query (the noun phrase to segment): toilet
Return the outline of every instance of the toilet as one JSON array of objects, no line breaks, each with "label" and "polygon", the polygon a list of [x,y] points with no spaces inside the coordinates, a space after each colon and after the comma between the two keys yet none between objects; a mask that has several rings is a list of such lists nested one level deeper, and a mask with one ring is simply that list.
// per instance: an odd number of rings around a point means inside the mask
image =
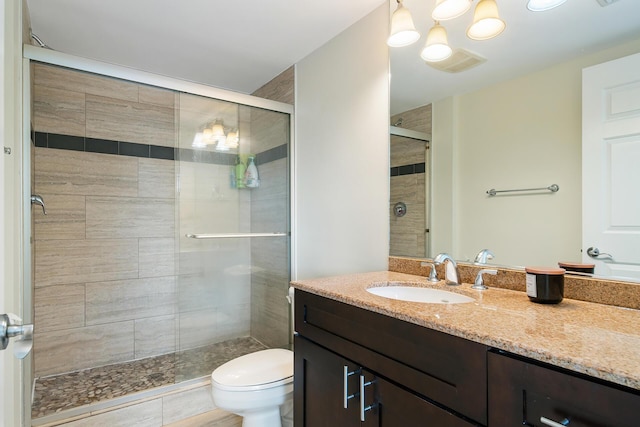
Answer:
[{"label": "toilet", "polygon": [[211,391],[214,404],[219,408],[243,417],[243,427],[293,427],[293,352],[285,349],[267,349],[242,356],[232,360],[215,369],[211,375]]}]

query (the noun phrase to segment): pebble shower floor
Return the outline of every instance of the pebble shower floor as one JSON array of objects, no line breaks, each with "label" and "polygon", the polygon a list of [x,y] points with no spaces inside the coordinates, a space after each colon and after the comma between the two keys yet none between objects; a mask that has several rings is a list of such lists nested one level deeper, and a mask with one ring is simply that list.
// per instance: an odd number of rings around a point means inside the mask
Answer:
[{"label": "pebble shower floor", "polygon": [[207,376],[216,368],[226,362],[242,355],[267,348],[251,336],[227,341],[195,349],[138,360],[36,379],[32,413],[34,419],[78,407],[162,386],[178,383],[184,380]]}]

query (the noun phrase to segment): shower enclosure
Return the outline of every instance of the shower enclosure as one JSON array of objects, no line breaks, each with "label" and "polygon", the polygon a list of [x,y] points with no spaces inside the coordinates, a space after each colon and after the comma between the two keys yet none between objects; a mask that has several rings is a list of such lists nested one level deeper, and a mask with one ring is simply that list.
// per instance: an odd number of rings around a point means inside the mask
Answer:
[{"label": "shower enclosure", "polygon": [[[290,311],[287,299],[290,265],[290,168],[291,106],[120,68],[79,61],[52,52],[26,51],[31,54],[30,79],[32,137],[31,146],[33,191],[43,198],[48,214],[32,209],[34,223],[32,234],[33,283],[32,294],[35,329],[33,361],[35,388],[32,415],[35,426],[51,422],[102,402],[182,383],[199,381],[219,365],[235,357],[264,348],[290,346]],[[256,166],[259,177],[247,183],[243,172],[251,162]]]}]

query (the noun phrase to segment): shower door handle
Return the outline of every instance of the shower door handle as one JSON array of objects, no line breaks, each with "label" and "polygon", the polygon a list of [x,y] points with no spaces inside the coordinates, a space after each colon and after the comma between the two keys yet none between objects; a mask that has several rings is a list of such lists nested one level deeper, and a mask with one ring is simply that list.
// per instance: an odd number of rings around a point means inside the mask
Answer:
[{"label": "shower door handle", "polygon": [[33,344],[33,325],[31,324],[24,325],[18,316],[11,314],[0,314],[0,350],[4,350],[8,345],[10,338],[19,337],[14,343],[14,354],[17,358],[22,359],[27,356],[31,349]]},{"label": "shower door handle", "polygon": [[46,215],[48,215],[47,214],[44,201],[42,197],[40,195],[34,194],[35,195],[31,195],[30,200],[31,200],[31,204],[36,204],[41,206],[43,211],[43,214]]}]

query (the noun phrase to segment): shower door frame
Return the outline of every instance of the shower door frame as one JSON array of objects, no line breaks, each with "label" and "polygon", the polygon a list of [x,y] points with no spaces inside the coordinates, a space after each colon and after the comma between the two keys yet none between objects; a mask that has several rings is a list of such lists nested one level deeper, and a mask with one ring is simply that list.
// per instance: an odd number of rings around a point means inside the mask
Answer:
[{"label": "shower door frame", "polygon": [[[232,91],[125,67],[63,53],[48,49],[25,44],[23,48],[22,88],[23,100],[23,134],[22,149],[23,153],[22,172],[23,202],[22,259],[23,281],[21,302],[24,323],[33,323],[33,292],[31,237],[31,208],[30,204],[31,186],[31,81],[30,65],[32,61],[48,64],[167,89],[175,91],[272,111],[289,115],[289,224],[290,230],[289,249],[289,274],[291,278],[294,271],[296,253],[294,236],[296,228],[294,211],[295,207],[295,179],[295,146],[294,142],[295,128],[294,109],[293,105]],[[24,381],[23,388],[23,418],[25,425],[31,425],[31,408],[33,377],[31,354],[23,365],[22,372]]]}]

